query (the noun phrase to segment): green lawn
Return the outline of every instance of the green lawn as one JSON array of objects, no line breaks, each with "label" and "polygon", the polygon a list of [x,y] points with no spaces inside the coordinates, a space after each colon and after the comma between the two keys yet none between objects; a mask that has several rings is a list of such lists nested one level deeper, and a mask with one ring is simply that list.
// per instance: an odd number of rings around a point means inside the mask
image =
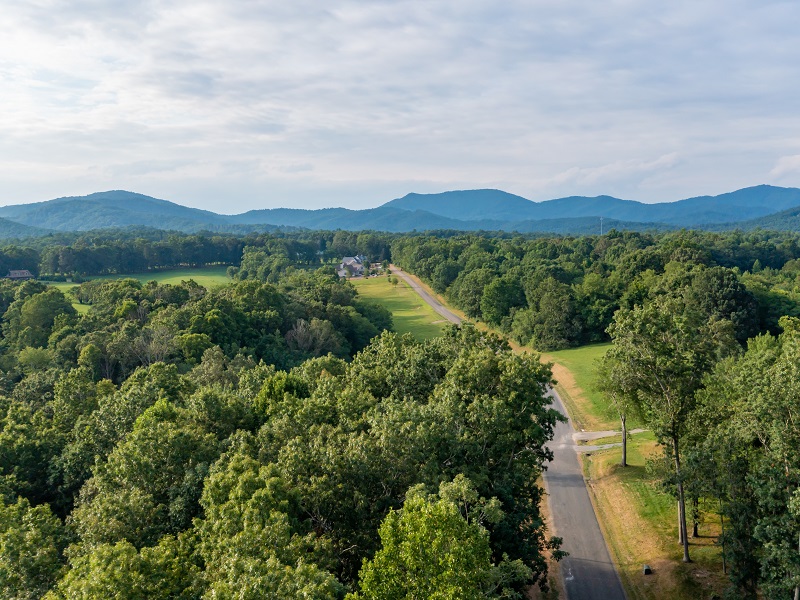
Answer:
[{"label": "green lawn", "polygon": [[[86,278],[93,280],[115,280],[127,278],[135,279],[143,283],[156,280],[159,284],[170,284],[174,285],[190,279],[202,286],[209,288],[230,283],[227,273],[227,267],[190,268],[131,274],[108,275]],[[67,294],[78,284],[70,282],[54,282],[49,284]],[[72,303],[76,310],[82,314],[88,312],[89,306],[76,303]]]},{"label": "green lawn", "polygon": [[[722,573],[720,549],[716,542],[720,531],[718,515],[714,511],[715,505],[701,504],[699,538],[690,538],[690,554],[694,562],[690,565],[683,564],[681,547],[676,540],[676,522],[677,512],[675,498],[664,490],[658,478],[647,469],[647,459],[662,455],[651,432],[645,432],[632,436],[628,444],[628,468],[620,468],[621,451],[619,447],[583,455],[584,474],[591,483],[590,490],[609,545],[616,559],[628,597],[632,600],[686,600],[712,597],[713,592],[720,593],[725,586],[725,578]],[[641,572],[642,563],[650,564],[655,570],[655,575],[644,577]],[[603,444],[614,440],[602,439],[592,443]]]},{"label": "green lawn", "polygon": [[[610,347],[609,343],[584,346],[571,349],[542,353],[543,360],[555,363],[565,369],[568,373],[559,372],[559,368],[554,368],[554,375],[559,383],[557,390],[566,404],[572,418],[578,427],[589,430],[619,429],[618,416],[603,394],[595,388],[595,365]],[[639,426],[629,423],[630,427]]]},{"label": "green lawn", "polygon": [[[131,274],[121,274],[87,277],[91,280],[115,280],[129,278],[137,280],[143,283],[155,281],[161,284],[178,284],[182,281],[191,279],[205,287],[210,287],[227,284],[231,282],[226,273],[227,267],[219,266],[220,267],[190,268]],[[51,284],[65,292],[78,284],[73,283],[55,282]]]},{"label": "green lawn", "polygon": [[360,297],[367,301],[373,302],[383,305],[392,313],[395,331],[401,334],[406,333],[411,333],[419,340],[429,339],[440,335],[447,321],[437,313],[416,294],[407,284],[400,280],[396,286],[389,283],[387,277],[376,277],[378,278],[356,279],[349,280],[357,289]]}]

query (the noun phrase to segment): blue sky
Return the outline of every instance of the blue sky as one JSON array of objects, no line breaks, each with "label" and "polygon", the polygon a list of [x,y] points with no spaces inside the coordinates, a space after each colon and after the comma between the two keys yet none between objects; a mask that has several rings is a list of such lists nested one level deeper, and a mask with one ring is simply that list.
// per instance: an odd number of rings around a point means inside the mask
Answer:
[{"label": "blue sky", "polygon": [[225,213],[268,207],[375,206],[406,193],[495,187],[536,200],[571,195],[609,195],[651,202],[724,192],[759,183],[800,187],[800,42],[796,31],[800,10],[798,2],[715,0],[697,2],[484,0],[214,1],[31,0],[5,4],[0,22],[0,205],[113,189],[125,189]]}]

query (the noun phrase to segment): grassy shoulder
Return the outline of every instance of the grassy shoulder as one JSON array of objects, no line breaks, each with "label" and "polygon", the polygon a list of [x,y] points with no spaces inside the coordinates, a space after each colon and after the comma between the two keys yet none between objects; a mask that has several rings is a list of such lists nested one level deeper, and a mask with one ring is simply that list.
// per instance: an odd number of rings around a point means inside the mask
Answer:
[{"label": "grassy shoulder", "polygon": [[[602,431],[621,428],[618,415],[603,394],[595,387],[595,365],[611,346],[605,343],[549,352],[540,354],[543,361],[553,363],[553,376],[557,382],[556,389],[565,404],[576,429],[590,431]],[[637,427],[639,423],[629,423],[629,427]]]},{"label": "grassy shoulder", "polygon": [[381,304],[392,313],[395,331],[401,334],[410,333],[420,340],[428,339],[440,336],[447,322],[416,294],[406,283],[401,280],[395,285],[390,284],[388,277],[378,277],[351,279],[350,283],[354,284],[362,300]]},{"label": "grassy shoulder", "polygon": [[[715,593],[719,594],[725,588],[725,577],[721,570],[721,553],[716,541],[720,528],[717,515],[712,511],[700,511],[699,537],[690,539],[690,550],[693,563],[682,564],[682,551],[677,539],[677,513],[676,500],[661,488],[658,481],[646,468],[647,459],[659,456],[661,451],[652,434],[646,432],[632,436],[628,446],[628,467],[620,467],[621,449],[617,448],[593,452],[583,456],[584,473],[600,524],[619,571],[628,598],[632,600],[693,599],[710,598]],[[642,569],[644,564],[651,566],[654,574],[644,575]],[[608,438],[592,442],[597,444],[612,443],[617,439]]]}]

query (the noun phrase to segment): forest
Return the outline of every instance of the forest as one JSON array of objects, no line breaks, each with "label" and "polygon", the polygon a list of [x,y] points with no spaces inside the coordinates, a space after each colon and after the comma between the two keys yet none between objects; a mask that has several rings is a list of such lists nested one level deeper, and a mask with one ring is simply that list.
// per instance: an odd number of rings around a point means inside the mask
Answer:
[{"label": "forest", "polygon": [[[522,598],[529,585],[547,586],[547,560],[560,557],[560,540],[545,529],[539,477],[551,455],[546,445],[559,418],[546,394],[553,375],[535,354],[513,352],[504,337],[467,325],[425,342],[393,333],[391,313],[366,301],[332,267],[342,256],[363,253],[373,262],[391,261],[423,279],[455,306],[510,338],[540,351],[611,340],[598,374],[623,423],[630,416],[641,420],[657,436],[664,454],[651,465],[681,508],[681,536],[686,543],[696,505],[712,503],[726,524],[720,539],[733,598],[789,598],[800,583],[800,428],[800,236],[788,233],[613,232],[593,237],[520,236],[449,232],[403,235],[368,232],[279,232],[238,236],[129,230],[122,235],[97,233],[15,242],[0,249],[1,268],[28,268],[42,277],[75,281],[70,297],[40,281],[0,282],[0,593],[6,598],[261,598],[266,588],[274,598]],[[229,266],[230,284],[208,290],[190,281],[175,285],[90,277],[210,264]],[[78,314],[73,302],[90,307]]]}]

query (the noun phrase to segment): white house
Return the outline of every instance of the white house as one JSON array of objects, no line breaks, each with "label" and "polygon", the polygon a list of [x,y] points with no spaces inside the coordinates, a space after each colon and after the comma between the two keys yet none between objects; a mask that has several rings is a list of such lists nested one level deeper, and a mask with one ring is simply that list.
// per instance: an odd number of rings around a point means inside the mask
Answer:
[{"label": "white house", "polygon": [[362,255],[358,255],[354,257],[344,257],[337,270],[339,277],[357,276],[361,276],[364,274],[366,263],[366,257]]}]

